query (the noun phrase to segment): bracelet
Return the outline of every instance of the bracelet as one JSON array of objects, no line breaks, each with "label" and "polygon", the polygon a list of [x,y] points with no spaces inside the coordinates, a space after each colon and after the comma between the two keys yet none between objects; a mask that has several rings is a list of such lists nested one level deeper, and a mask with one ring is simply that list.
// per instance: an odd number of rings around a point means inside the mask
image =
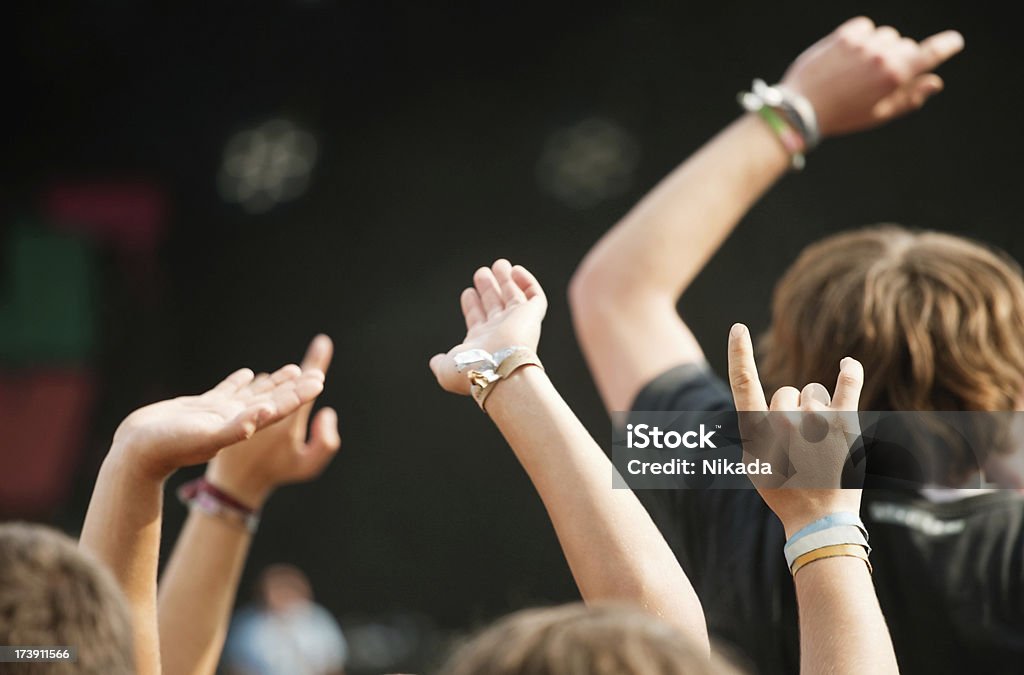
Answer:
[{"label": "bracelet", "polygon": [[768,86],[763,80],[755,79],[750,92],[741,92],[738,97],[741,106],[749,112],[756,112],[772,129],[779,138],[791,158],[791,165],[794,170],[802,170],[806,164],[805,157],[806,152],[816,146],[820,139],[820,133],[814,108],[805,97],[779,86]]},{"label": "bracelet", "polygon": [[791,568],[796,560],[802,556],[815,550],[837,545],[857,545],[869,553],[870,549],[866,536],[860,529],[852,525],[845,525],[833,527],[809,534],[796,541],[792,541],[785,546],[784,551],[787,563]]},{"label": "bracelet", "polygon": [[812,562],[829,558],[838,557],[852,557],[860,559],[866,564],[869,574],[873,574],[873,568],[868,558],[868,554],[865,549],[859,546],[851,544],[840,544],[823,547],[816,549],[805,554],[796,559],[790,569],[793,576],[801,569]]},{"label": "bracelet", "polygon": [[177,491],[178,500],[188,507],[196,509],[207,515],[218,518],[252,533],[257,530],[260,518],[258,512],[212,484],[203,476],[180,486]]},{"label": "bracelet", "polygon": [[514,351],[502,359],[494,373],[496,377],[488,381],[486,386],[481,387],[473,386],[473,393],[474,397],[481,409],[486,413],[485,402],[498,383],[520,368],[529,365],[534,365],[544,370],[543,366],[537,355],[529,349],[521,348]]},{"label": "bracelet", "polygon": [[871,550],[868,541],[868,534],[858,513],[849,512],[835,512],[810,523],[793,534],[784,545],[784,556],[792,572],[795,568],[797,562],[805,556],[818,550],[829,549],[836,546],[854,546],[862,552],[866,559]]}]

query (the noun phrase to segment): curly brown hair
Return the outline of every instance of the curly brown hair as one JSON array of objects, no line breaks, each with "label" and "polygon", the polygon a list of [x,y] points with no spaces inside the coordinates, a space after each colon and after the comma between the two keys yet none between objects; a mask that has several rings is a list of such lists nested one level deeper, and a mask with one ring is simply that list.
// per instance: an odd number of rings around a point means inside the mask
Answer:
[{"label": "curly brown hair", "polygon": [[806,247],[779,282],[774,291],[771,328],[758,344],[762,355],[761,374],[766,384],[776,387],[795,382],[830,382],[835,378],[840,358],[852,355],[865,365],[866,380],[861,398],[861,410],[899,410],[1014,411],[1024,391],[1024,283],[1019,266],[1005,254],[961,237],[930,231],[915,231],[895,225],[881,225],[834,235]]},{"label": "curly brown hair", "polygon": [[[778,283],[774,291],[771,328],[759,341],[762,380],[773,390],[788,383],[834,382],[840,360],[849,354],[864,363],[866,377],[859,409],[879,411],[1013,411],[1020,405],[1024,387],[1024,287],[1020,267],[1005,254],[961,237],[930,231],[915,231],[895,225],[880,225],[830,236],[807,247]],[[908,436],[899,446],[914,449],[915,465],[927,467],[918,479],[953,486],[967,485],[994,456],[1010,452],[1010,416],[992,414],[983,419],[972,416],[969,438],[955,438],[936,416],[906,418],[899,425]],[[896,454],[874,454],[874,467],[885,467]],[[882,468],[880,473],[887,476],[893,469]]]}]

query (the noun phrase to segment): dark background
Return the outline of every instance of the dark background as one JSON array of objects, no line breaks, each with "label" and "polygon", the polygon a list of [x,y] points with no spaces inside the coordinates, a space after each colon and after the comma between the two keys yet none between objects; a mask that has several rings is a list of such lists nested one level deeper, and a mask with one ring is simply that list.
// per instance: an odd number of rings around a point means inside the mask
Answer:
[{"label": "dark background", "polygon": [[[1017,24],[974,3],[889,1],[785,4],[727,0],[711,3],[476,3],[456,9],[419,3],[302,2],[181,4],[92,0],[58,6],[34,3],[8,9],[15,59],[9,62],[3,227],[36,208],[41,191],[55,180],[140,177],[160,185],[168,195],[170,229],[157,255],[155,303],[140,309],[112,261],[101,276],[100,337],[93,362],[100,375],[100,393],[73,491],[55,511],[54,520],[73,530],[80,524],[98,463],[117,421],[144,402],[203,390],[240,365],[264,370],[299,358],[314,332],[330,333],[338,346],[322,401],[340,410],[343,451],[318,482],[282,490],[270,501],[250,558],[249,574],[268,562],[292,561],[311,573],[319,599],[338,615],[373,614],[398,609],[420,611],[445,628],[461,628],[529,603],[571,600],[577,593],[540,503],[504,441],[472,403],[441,392],[426,367],[429,355],[446,350],[463,335],[457,297],[476,267],[502,255],[535,271],[552,299],[540,352],[554,381],[598,439],[608,432],[607,421],[574,341],[565,300],[566,282],[586,249],[656,181],[738,113],[734,95],[756,77],[775,79],[801,50],[851,16],[862,13],[918,39],[952,27],[966,35],[967,50],[940,71],[948,86],[922,113],[862,136],[828,142],[754,210],[685,297],[682,307],[714,366],[722,366],[727,327],[738,319],[763,328],[772,284],[806,242],[844,228],[887,220],[970,235],[1024,256],[1019,226],[1021,55]],[[256,216],[220,200],[215,181],[226,139],[235,131],[273,117],[289,117],[317,136],[320,154],[306,195]],[[582,208],[567,205],[541,189],[537,166],[550,134],[594,115],[613,121],[633,136],[640,157],[627,191]],[[185,514],[168,499],[165,555]]]}]

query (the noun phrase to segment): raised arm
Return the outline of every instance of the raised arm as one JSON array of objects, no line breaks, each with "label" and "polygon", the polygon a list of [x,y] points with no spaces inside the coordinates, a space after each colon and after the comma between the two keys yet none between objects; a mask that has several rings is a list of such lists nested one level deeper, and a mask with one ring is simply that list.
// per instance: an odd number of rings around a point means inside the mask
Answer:
[{"label": "raised arm", "polygon": [[[678,299],[754,203],[788,170],[791,157],[771,128],[755,113],[743,115],[672,172],[591,249],[577,270],[570,287],[570,302],[578,338],[608,411],[626,410],[645,383],[674,366],[704,360],[701,348],[676,311]],[[887,27],[877,28],[865,17],[850,20],[803,53],[788,70],[780,84],[811,104],[822,135],[828,137],[874,127],[923,105],[926,99],[943,88],[942,79],[929,72],[963,48],[962,36],[950,30],[918,43]]]},{"label": "raised arm", "polygon": [[130,414],[118,428],[95,485],[79,545],[93,554],[112,571],[130,604],[138,675],[161,673],[157,617],[157,573],[160,539],[163,483],[179,467],[207,462],[222,448],[244,440],[314,399],[323,388],[323,372],[316,370],[302,371],[292,364],[277,371],[273,377],[254,381],[253,371],[245,369],[237,371],[204,395],[181,397],[147,406]]},{"label": "raised arm", "polygon": [[[589,603],[604,601],[629,602],[673,623],[699,647],[708,650],[708,638],[702,608],[692,586],[644,508],[629,489],[612,489],[613,466],[554,388],[542,368],[526,364],[493,383],[485,401],[486,412],[500,429],[531,479],[545,505],[582,596]],[[523,348],[506,359],[515,359],[536,349],[547,304],[543,291],[534,277],[525,269],[500,259],[492,268],[481,268],[474,276],[474,287],[463,291],[462,306],[467,328],[466,340],[446,354],[435,355],[430,365],[444,389],[464,395],[470,393],[469,373],[487,370],[487,364],[459,373],[454,358],[478,349],[491,354],[514,346]]]},{"label": "raised arm", "polygon": [[[192,508],[160,582],[158,601],[160,643],[164,675],[211,675],[215,672],[223,647],[240,578],[253,534],[239,523],[196,508]],[[321,409],[309,424],[313,401],[305,404],[282,421],[244,441],[220,451],[208,466],[205,478],[213,486],[258,513],[270,495],[280,485],[310,480],[321,473],[340,446],[336,412],[330,408]],[[319,335],[312,341],[302,363],[302,369],[327,372],[334,346],[327,336]]]},{"label": "raised arm", "polygon": [[[729,377],[739,415],[775,415],[769,426],[777,436],[780,424],[793,424],[791,439],[800,439],[793,414],[813,415],[829,423],[827,434],[816,441],[810,452],[801,452],[799,440],[790,443],[790,460],[796,453],[819,462],[811,488],[787,487],[770,489],[758,484],[759,494],[783,523],[791,556],[796,556],[791,566],[798,603],[802,674],[898,673],[892,642],[872,582],[865,541],[855,527],[834,526],[831,521],[845,517],[844,523],[859,522],[861,489],[833,489],[840,484],[843,462],[850,448],[848,439],[857,435],[856,413],[864,376],[862,365],[852,358],[843,359],[833,396],[820,384],[812,383],[799,390],[789,386],[778,390],[768,404],[758,378],[749,331],[738,323],[729,334]],[[805,536],[813,528],[827,537],[810,546]],[[803,542],[806,555],[797,556],[793,547]],[[744,432],[745,444],[755,434]]]}]

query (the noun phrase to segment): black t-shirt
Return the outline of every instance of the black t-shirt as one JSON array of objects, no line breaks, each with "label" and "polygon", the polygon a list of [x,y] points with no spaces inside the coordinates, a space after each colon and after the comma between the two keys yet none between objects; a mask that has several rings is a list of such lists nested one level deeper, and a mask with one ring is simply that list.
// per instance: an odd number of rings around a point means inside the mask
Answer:
[{"label": "black t-shirt", "polygon": [[[911,490],[864,490],[861,515],[871,536],[873,579],[902,673],[1024,673],[1024,496],[1003,489],[938,504]],[[691,580],[702,602],[710,629],[717,640],[731,646],[759,673],[795,673],[799,671],[797,607],[792,580],[782,553],[785,537],[783,527],[754,490],[693,490],[636,491]],[[652,381],[637,397],[633,411],[734,411],[729,387],[705,368],[689,365],[670,370]]]}]

